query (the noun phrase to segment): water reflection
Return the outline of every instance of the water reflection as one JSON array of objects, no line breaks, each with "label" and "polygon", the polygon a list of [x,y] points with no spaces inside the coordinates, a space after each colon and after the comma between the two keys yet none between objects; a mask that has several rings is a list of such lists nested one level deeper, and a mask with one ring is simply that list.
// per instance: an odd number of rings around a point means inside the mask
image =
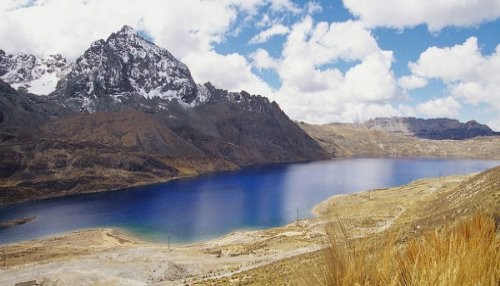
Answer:
[{"label": "water reflection", "polygon": [[46,235],[93,227],[122,227],[141,235],[148,239],[163,241],[170,237],[175,241],[186,242],[214,237],[239,228],[261,228],[282,225],[295,220],[298,208],[300,217],[310,216],[310,210],[316,204],[333,195],[404,184],[418,178],[468,173],[479,171],[498,165],[499,161],[458,160],[357,159],[347,159],[330,161],[262,167],[183,180],[178,180],[163,184],[115,192],[82,195],[0,207],[0,221],[16,218],[37,216],[37,219],[24,225],[0,230],[0,243],[4,243],[35,238]]}]

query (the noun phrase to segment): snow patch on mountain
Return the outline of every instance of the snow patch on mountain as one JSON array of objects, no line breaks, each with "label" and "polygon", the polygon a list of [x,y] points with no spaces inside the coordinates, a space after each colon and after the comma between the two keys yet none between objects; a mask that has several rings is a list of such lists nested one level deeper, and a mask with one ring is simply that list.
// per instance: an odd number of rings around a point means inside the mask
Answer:
[{"label": "snow patch on mountain", "polygon": [[190,105],[192,107],[194,107],[201,104],[206,102],[210,99],[211,95],[210,90],[204,85],[198,84],[197,87],[197,95],[196,97]]},{"label": "snow patch on mountain", "polygon": [[41,95],[48,95],[56,89],[57,83],[59,80],[59,76],[54,72],[45,72],[38,78],[26,83],[20,83],[12,84],[12,88],[18,89],[21,87],[27,89],[28,92]]},{"label": "snow patch on mountain", "polygon": [[4,51],[0,50],[0,79],[8,83],[15,89],[23,89],[30,93],[46,95],[55,90],[59,79],[67,73],[69,68],[65,58],[60,55],[51,55],[40,59],[30,54],[6,54]]}]

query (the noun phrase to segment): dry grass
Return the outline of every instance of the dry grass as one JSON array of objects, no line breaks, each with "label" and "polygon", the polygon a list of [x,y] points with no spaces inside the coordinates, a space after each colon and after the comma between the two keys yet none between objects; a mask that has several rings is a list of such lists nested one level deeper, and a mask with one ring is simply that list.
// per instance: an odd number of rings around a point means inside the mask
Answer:
[{"label": "dry grass", "polygon": [[496,236],[496,226],[494,216],[483,213],[477,213],[472,216],[447,229],[431,231],[405,242],[400,242],[396,239],[398,235],[388,233],[376,240],[370,239],[349,239],[348,228],[345,223],[330,223],[327,227],[330,243],[321,257],[322,261],[314,265],[310,272],[305,275],[301,274],[298,280],[305,285],[498,285],[500,281],[500,241]]},{"label": "dry grass", "polygon": [[390,285],[382,275],[388,271],[379,269],[378,265],[389,265],[386,263],[380,263],[380,259],[388,258],[384,255],[391,244],[392,239],[387,238],[379,243],[378,247],[382,247],[383,251],[375,251],[374,244],[365,239],[354,239],[350,238],[349,226],[344,222],[336,222],[329,223],[326,227],[326,231],[329,238],[329,246],[320,254],[320,261],[316,262],[314,266],[315,270],[300,276],[298,280],[302,285]]}]

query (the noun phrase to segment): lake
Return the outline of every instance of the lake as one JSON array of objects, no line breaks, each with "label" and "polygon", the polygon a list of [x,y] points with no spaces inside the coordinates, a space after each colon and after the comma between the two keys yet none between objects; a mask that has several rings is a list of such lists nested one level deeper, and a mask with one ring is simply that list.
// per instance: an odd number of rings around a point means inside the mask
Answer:
[{"label": "lake", "polygon": [[0,207],[0,221],[18,218],[37,216],[35,220],[28,223],[0,230],[0,244],[26,240],[87,228],[106,227],[117,227],[125,229],[145,239],[156,241],[165,241],[170,237],[173,242],[190,242],[208,239],[239,229],[259,229],[283,225],[293,221],[297,218],[311,217],[311,209],[318,203],[333,195],[394,186],[405,184],[420,178],[477,172],[499,165],[500,161],[476,160],[406,159],[338,159],[329,161],[254,167],[232,172],[225,172],[125,190],[48,199]]}]

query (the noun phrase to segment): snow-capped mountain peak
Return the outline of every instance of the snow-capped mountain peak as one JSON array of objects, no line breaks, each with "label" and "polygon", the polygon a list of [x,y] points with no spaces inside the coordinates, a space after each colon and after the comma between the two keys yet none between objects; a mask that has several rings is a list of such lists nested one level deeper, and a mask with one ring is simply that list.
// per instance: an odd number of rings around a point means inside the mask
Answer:
[{"label": "snow-capped mountain peak", "polygon": [[123,94],[137,94],[146,98],[158,98],[166,100],[176,99],[189,104],[197,97],[197,87],[191,76],[189,69],[165,49],[159,47],[140,36],[130,26],[124,26],[121,30],[112,34],[105,40],[99,40],[93,43],[85,53],[77,59],[68,75],[65,87],[61,92],[67,96],[79,98],[83,101],[93,100],[97,98],[109,96],[115,98]]}]

